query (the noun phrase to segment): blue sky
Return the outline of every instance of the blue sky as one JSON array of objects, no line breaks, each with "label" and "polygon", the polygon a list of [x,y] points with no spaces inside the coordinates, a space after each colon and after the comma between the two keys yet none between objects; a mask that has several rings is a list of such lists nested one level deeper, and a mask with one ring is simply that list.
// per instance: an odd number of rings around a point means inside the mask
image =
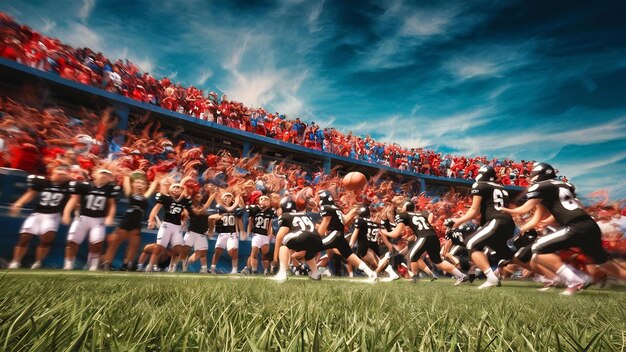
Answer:
[{"label": "blue sky", "polygon": [[226,93],[231,99],[297,116],[328,126],[410,146],[429,146],[444,152],[550,162],[574,182],[581,194],[607,188],[613,198],[626,198],[626,52],[626,1],[603,1],[601,5],[587,1],[438,1],[301,1],[295,0],[237,1],[171,1],[167,2],[98,0],[68,1],[51,0],[29,1],[4,0],[0,4],[0,11],[9,13],[19,21],[76,46],[88,46],[114,58],[128,58],[155,75]]}]

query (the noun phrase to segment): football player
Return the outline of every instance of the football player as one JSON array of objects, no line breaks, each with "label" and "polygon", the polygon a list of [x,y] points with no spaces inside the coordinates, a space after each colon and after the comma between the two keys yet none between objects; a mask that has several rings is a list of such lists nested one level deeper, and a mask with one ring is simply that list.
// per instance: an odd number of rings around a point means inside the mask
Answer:
[{"label": "football player", "polygon": [[318,270],[315,260],[316,255],[323,249],[323,245],[321,237],[315,231],[315,226],[311,218],[303,212],[297,212],[296,203],[289,195],[280,200],[280,208],[281,214],[278,220],[279,225],[279,229],[276,236],[276,240],[274,252],[274,261],[279,263],[279,269],[274,279],[279,282],[284,282],[287,278],[287,271],[291,256],[289,251],[296,251],[292,256],[298,258],[303,257],[310,270],[309,274],[311,279],[320,280],[321,276]]},{"label": "football player", "polygon": [[349,213],[344,216],[343,212],[335,205],[333,197],[330,191],[324,190],[318,192],[318,196],[320,209],[320,213],[322,221],[318,229],[319,233],[324,236],[322,240],[324,245],[325,250],[333,249],[338,253],[352,265],[366,273],[370,282],[374,282],[377,278],[377,274],[368,267],[352,250],[348,242],[344,236],[345,223],[351,222],[354,218],[358,209],[352,209]]},{"label": "football player", "polygon": [[125,257],[122,265],[122,269],[133,270],[133,264],[141,240],[140,235],[143,220],[147,210],[148,204],[148,200],[154,193],[159,183],[157,177],[152,183],[149,188],[144,172],[135,172],[124,177],[123,185],[124,193],[128,199],[129,205],[118,227],[112,234],[107,237],[107,249],[104,257],[103,264],[104,270],[111,270],[111,264],[115,256],[117,250],[122,241],[127,240],[128,244]]},{"label": "football player", "polygon": [[79,216],[72,222],[68,234],[64,270],[73,270],[76,256],[79,246],[89,233],[89,250],[90,256],[87,264],[90,271],[97,271],[103,242],[105,235],[105,227],[113,224],[116,207],[116,199],[121,191],[121,187],[113,183],[114,178],[112,173],[105,169],[95,170],[93,182],[82,182],[74,181],[70,182],[70,191],[72,195],[64,209],[62,223],[69,224],[76,206],[80,204]]},{"label": "football player", "polygon": [[456,280],[455,285],[458,285],[468,280],[468,277],[459,271],[455,266],[441,258],[441,246],[439,240],[431,223],[433,220],[434,215],[425,211],[415,212],[415,204],[410,201],[406,201],[397,215],[395,220],[396,226],[390,233],[385,230],[381,230],[381,234],[394,238],[401,236],[407,226],[418,239],[413,245],[409,251],[410,263],[418,262],[426,251],[429,255],[431,262],[437,266],[440,270],[450,273]]},{"label": "football player", "polygon": [[215,220],[215,231],[218,235],[215,246],[215,250],[212,261],[211,269],[211,273],[215,274],[217,263],[225,248],[228,254],[231,258],[232,267],[231,274],[236,274],[238,270],[238,253],[239,235],[237,210],[243,203],[241,196],[234,197],[232,193],[227,193],[222,194],[221,199],[222,203],[216,206],[217,213],[209,217],[210,220]]},{"label": "football player", "polygon": [[15,217],[26,203],[27,204],[37,196],[39,196],[37,204],[20,229],[20,237],[14,249],[13,258],[9,265],[9,269],[19,269],[23,257],[26,253],[30,242],[33,236],[39,237],[39,243],[36,250],[35,260],[30,269],[37,269],[41,267],[43,260],[47,255],[58,230],[61,214],[70,195],[68,182],[70,178],[65,167],[60,166],[53,169],[49,178],[35,175],[28,176],[27,181],[28,190],[11,206],[10,214]]},{"label": "football player", "polygon": [[245,209],[249,212],[248,225],[248,233],[253,236],[252,241],[251,253],[249,258],[250,268],[247,265],[242,271],[243,274],[255,274],[258,267],[258,256],[259,250],[261,251],[263,270],[264,268],[264,274],[268,274],[269,260],[269,250],[270,238],[273,230],[271,224],[272,220],[275,216],[275,211],[270,206],[270,198],[264,195],[258,198],[258,205],[248,205]]},{"label": "football player", "polygon": [[471,208],[462,216],[454,220],[453,229],[457,228],[462,224],[480,215],[480,228],[467,239],[467,249],[470,253],[471,259],[480,270],[486,275],[487,279],[478,289],[483,289],[500,285],[500,281],[491,268],[487,256],[483,251],[486,246],[495,251],[497,257],[510,258],[511,250],[506,243],[512,238],[515,230],[515,223],[510,215],[501,210],[508,205],[509,199],[508,192],[500,185],[495,183],[496,174],[494,168],[488,165],[484,165],[479,169],[474,183],[471,188],[472,202]]},{"label": "football player", "polygon": [[565,264],[555,252],[572,247],[578,247],[603,271],[612,276],[626,280],[626,269],[610,259],[602,246],[600,228],[594,220],[582,207],[580,201],[576,198],[574,185],[556,179],[556,170],[548,163],[538,163],[532,170],[530,176],[531,187],[527,191],[525,204],[515,209],[504,209],[508,214],[519,215],[524,214],[534,209],[535,213],[531,219],[519,229],[523,232],[532,229],[549,214],[563,228],[551,234],[538,239],[532,246],[533,257],[535,261],[553,271],[567,284],[568,288],[563,293],[567,295],[573,294],[588,285],[587,278],[577,274],[571,267]]},{"label": "football player", "polygon": [[152,229],[156,227],[156,217],[162,207],[164,210],[164,216],[158,230],[156,242],[157,245],[152,254],[149,265],[146,268],[146,272],[151,272],[155,267],[162,251],[171,243],[172,250],[173,254],[169,269],[172,273],[176,268],[177,260],[174,258],[179,258],[181,247],[184,243],[181,231],[182,216],[185,209],[189,213],[193,212],[191,199],[185,196],[182,185],[178,183],[170,184],[168,194],[160,192],[156,194],[156,203],[150,212],[148,224],[148,229]]},{"label": "football player", "polygon": [[184,236],[184,245],[182,249],[180,258],[183,263],[182,271],[187,273],[188,260],[188,256],[192,247],[201,264],[200,273],[207,273],[207,261],[208,243],[207,234],[209,227],[209,220],[207,210],[212,203],[215,197],[215,193],[211,194],[207,199],[204,199],[206,196],[199,192],[193,196],[192,208],[193,206],[193,211],[189,213],[189,219],[187,231]]}]

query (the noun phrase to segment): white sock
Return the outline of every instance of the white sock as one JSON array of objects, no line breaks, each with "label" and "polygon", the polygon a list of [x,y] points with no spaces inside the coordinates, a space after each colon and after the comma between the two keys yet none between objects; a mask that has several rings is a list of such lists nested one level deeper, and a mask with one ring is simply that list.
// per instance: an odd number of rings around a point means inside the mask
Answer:
[{"label": "white sock", "polygon": [[70,270],[74,268],[74,258],[67,258],[69,259],[65,259],[64,269],[70,269]]},{"label": "white sock", "polygon": [[[489,281],[493,282],[497,282],[498,280],[498,279],[493,272],[491,268],[490,268],[483,272],[486,276]],[[458,269],[457,270],[458,272]]]},{"label": "white sock", "polygon": [[[452,275],[457,279],[461,278],[465,276],[461,271],[456,268],[454,268],[451,272]],[[434,273],[433,276],[434,278]]]},{"label": "white sock", "polygon": [[232,267],[232,272],[236,273],[238,268],[238,260],[236,259],[231,261]]},{"label": "white sock", "polygon": [[556,274],[561,278],[569,285],[573,285],[580,284],[584,283],[584,279],[577,275],[576,274],[569,265],[565,264],[563,264],[558,270],[557,268]]},{"label": "white sock", "polygon": [[359,270],[361,270],[366,273],[367,276],[370,277],[375,276],[375,273],[363,262],[361,262],[358,267]]},{"label": "white sock", "polygon": [[99,262],[99,256],[95,255],[92,255],[90,262],[90,270],[97,270]]},{"label": "white sock", "polygon": [[388,265],[385,269],[384,271],[391,277],[397,277],[398,275],[392,268],[392,267]]}]

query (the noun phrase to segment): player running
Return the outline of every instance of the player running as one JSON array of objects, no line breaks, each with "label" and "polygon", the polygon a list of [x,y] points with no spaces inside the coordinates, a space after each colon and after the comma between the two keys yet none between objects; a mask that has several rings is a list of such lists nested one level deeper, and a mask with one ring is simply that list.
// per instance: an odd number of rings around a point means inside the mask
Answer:
[{"label": "player running", "polygon": [[323,236],[324,249],[327,250],[333,249],[338,253],[352,265],[366,273],[371,283],[377,280],[377,274],[368,267],[352,250],[348,242],[344,236],[345,223],[351,222],[356,215],[357,209],[352,209],[349,213],[344,216],[343,212],[335,205],[334,200],[330,192],[326,190],[318,191],[318,196],[322,221],[317,231]]},{"label": "player running", "polygon": [[533,257],[535,261],[553,271],[569,286],[562,294],[569,295],[574,294],[588,284],[587,279],[577,274],[570,266],[565,264],[555,252],[573,247],[579,247],[601,270],[614,277],[626,280],[626,269],[610,259],[602,246],[600,228],[594,220],[582,207],[575,194],[575,189],[573,185],[556,179],[556,172],[552,166],[546,163],[539,163],[533,169],[530,175],[531,186],[528,190],[526,196],[528,200],[521,207],[514,209],[503,209],[506,213],[516,215],[525,214],[534,209],[535,213],[531,219],[521,227],[521,231],[529,230],[537,226],[548,214],[563,228],[551,234],[538,239],[532,246]]},{"label": "player running", "polygon": [[425,211],[415,212],[415,203],[408,201],[402,205],[401,212],[396,215],[396,226],[392,232],[388,232],[382,228],[381,234],[394,238],[400,237],[407,226],[418,239],[409,251],[409,259],[411,263],[418,262],[424,253],[428,254],[432,263],[441,270],[450,273],[456,280],[455,285],[458,285],[468,280],[468,277],[450,263],[441,259],[441,248],[439,240],[431,223],[433,219],[434,215]]},{"label": "player running", "polygon": [[488,278],[478,289],[483,289],[500,285],[500,281],[491,268],[487,257],[483,250],[487,246],[495,251],[497,258],[511,258],[511,250],[506,243],[512,238],[515,230],[515,224],[511,216],[501,210],[508,206],[509,200],[508,192],[501,185],[494,183],[496,175],[494,168],[488,165],[484,165],[480,168],[470,193],[473,197],[471,207],[463,216],[454,220],[453,229],[480,215],[480,227],[467,241],[467,248],[474,263]]},{"label": "player running", "polygon": [[20,237],[14,249],[13,258],[9,265],[8,269],[16,269],[20,267],[22,259],[26,253],[30,242],[33,236],[37,236],[39,240],[35,256],[35,260],[30,269],[38,269],[47,255],[58,230],[62,212],[70,195],[68,182],[70,178],[65,167],[60,166],[53,169],[49,178],[35,175],[28,176],[27,181],[28,190],[11,206],[10,215],[17,216],[23,206],[39,196],[38,202],[33,211],[24,222],[20,230]]}]

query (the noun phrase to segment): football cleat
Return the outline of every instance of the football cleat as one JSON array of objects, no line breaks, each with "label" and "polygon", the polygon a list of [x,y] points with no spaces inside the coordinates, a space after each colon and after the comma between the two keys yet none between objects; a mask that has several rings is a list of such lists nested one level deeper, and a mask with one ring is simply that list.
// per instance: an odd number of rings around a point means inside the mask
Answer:
[{"label": "football cleat", "polygon": [[20,267],[20,263],[15,261],[11,261],[13,262],[9,262],[11,263],[9,264],[8,269],[19,269]]},{"label": "football cleat", "polygon": [[469,281],[469,279],[468,275],[464,275],[461,277],[456,279],[455,283],[453,284],[456,286],[458,286],[465,282]]},{"label": "football cleat", "polygon": [[478,289],[486,289],[492,287],[497,287],[501,286],[501,284],[499,280],[495,282],[488,280],[487,281],[478,287]]}]

